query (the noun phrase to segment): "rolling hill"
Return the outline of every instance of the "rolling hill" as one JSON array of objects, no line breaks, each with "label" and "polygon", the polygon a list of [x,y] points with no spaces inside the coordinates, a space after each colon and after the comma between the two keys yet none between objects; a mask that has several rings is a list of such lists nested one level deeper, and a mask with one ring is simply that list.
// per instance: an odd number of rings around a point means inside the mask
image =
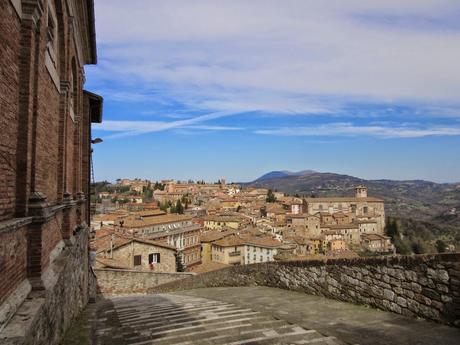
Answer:
[{"label": "rolling hill", "polygon": [[256,180],[254,181],[259,181],[257,182],[268,180],[292,176],[301,176],[311,174],[316,172],[312,170],[307,170],[296,172],[292,172],[284,170],[285,171],[272,171],[263,175]]}]

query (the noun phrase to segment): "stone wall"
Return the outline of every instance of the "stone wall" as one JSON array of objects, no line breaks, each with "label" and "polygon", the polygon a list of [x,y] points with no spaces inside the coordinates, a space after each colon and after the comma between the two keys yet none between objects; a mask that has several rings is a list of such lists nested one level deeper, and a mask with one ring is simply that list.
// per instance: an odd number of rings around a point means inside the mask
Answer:
[{"label": "stone wall", "polygon": [[107,295],[130,294],[143,294],[147,293],[148,289],[158,285],[176,281],[195,275],[195,273],[177,272],[168,273],[130,270],[106,269],[94,269],[97,279],[98,288],[99,292]]},{"label": "stone wall", "polygon": [[364,304],[384,310],[408,316],[425,318],[439,322],[460,326],[460,253],[447,254],[346,259],[276,262],[237,266],[211,272],[149,289],[149,292],[163,292],[205,287],[236,286],[246,286],[261,285],[298,291],[353,303]]},{"label": "stone wall", "polygon": [[[24,220],[23,222],[5,221],[0,223],[0,272],[2,278],[0,282],[0,310],[3,309],[3,303],[19,284],[26,279],[27,275],[27,225],[30,220]],[[0,315],[0,328],[2,323],[2,319]]]},{"label": "stone wall", "polygon": [[59,344],[65,330],[87,304],[90,296],[90,291],[95,289],[89,285],[95,279],[89,280],[88,241],[88,228],[79,231],[75,236],[70,239],[70,245],[64,248],[49,266],[44,275],[44,291],[36,290],[32,291],[13,317],[0,334],[0,343],[4,344],[39,345],[48,345]]}]

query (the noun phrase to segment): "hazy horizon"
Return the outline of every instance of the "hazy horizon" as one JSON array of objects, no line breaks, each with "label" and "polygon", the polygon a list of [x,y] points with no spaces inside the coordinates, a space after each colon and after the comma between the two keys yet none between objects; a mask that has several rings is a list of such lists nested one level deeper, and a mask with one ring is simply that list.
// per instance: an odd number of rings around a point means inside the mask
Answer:
[{"label": "hazy horizon", "polygon": [[293,173],[305,170],[312,170],[316,173],[330,173],[350,176],[366,180],[383,180],[402,181],[419,180],[423,180],[429,182],[453,184],[459,184],[460,180],[450,181],[436,181],[418,178],[398,179],[393,179],[384,177],[376,178],[368,178],[361,176],[357,176],[345,173],[341,173],[329,171],[320,171],[313,169],[303,169],[294,171],[290,171],[286,169],[278,169],[276,170],[267,171],[247,180],[237,180],[232,178],[228,176],[222,175],[213,179],[205,179],[201,177],[195,177],[175,178],[174,176],[150,177],[150,178],[146,175],[138,175],[122,176],[112,179],[96,179],[96,183],[97,182],[107,181],[113,183],[118,179],[135,179],[137,178],[143,180],[158,181],[172,179],[178,181],[184,181],[193,180],[194,182],[203,180],[210,183],[217,182],[220,178],[225,178],[226,183],[247,183],[252,182],[266,174],[271,172],[286,171]]}]

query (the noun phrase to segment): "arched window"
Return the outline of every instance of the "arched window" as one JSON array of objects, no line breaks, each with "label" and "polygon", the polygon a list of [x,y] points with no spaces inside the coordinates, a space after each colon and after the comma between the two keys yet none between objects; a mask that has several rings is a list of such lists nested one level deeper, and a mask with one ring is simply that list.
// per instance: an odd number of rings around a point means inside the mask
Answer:
[{"label": "arched window", "polygon": [[58,23],[56,14],[56,10],[54,5],[54,1],[50,0],[48,4],[47,19],[47,51],[52,61],[54,67],[57,69],[58,65],[59,40],[58,33]]},{"label": "arched window", "polygon": [[78,86],[77,71],[75,58],[72,58],[71,66],[71,70],[69,80],[70,87],[69,94],[69,99],[70,115],[73,121],[75,121],[75,114],[77,111],[76,106],[77,102]]},{"label": "arched window", "polygon": [[46,44],[45,65],[57,89],[60,90],[60,54],[61,43],[59,35],[63,32],[60,29],[60,23],[58,19],[58,12],[56,8],[54,0],[49,0],[47,9],[46,14],[46,21],[47,25],[46,32]]}]

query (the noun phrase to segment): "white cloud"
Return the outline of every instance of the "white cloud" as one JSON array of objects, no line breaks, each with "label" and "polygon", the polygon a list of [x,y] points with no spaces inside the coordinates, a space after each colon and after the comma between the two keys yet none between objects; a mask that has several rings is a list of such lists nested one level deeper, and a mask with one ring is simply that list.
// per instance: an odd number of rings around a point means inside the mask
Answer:
[{"label": "white cloud", "polygon": [[105,137],[106,139],[110,139],[130,136],[148,133],[164,131],[174,129],[194,129],[210,131],[240,130],[243,128],[224,126],[200,125],[198,124],[209,121],[232,115],[235,115],[233,113],[223,112],[216,112],[208,114],[194,117],[187,119],[167,122],[161,121],[117,121],[109,120],[105,121],[100,124],[94,124],[93,127],[96,130],[115,132],[119,132]]},{"label": "white cloud", "polygon": [[[129,85],[141,83],[145,89],[160,85],[164,95],[195,108],[215,111],[261,111],[285,113],[333,112],[348,101],[403,102],[441,106],[445,103],[459,105],[460,83],[460,30],[451,30],[452,15],[460,12],[460,3],[456,0],[382,0],[378,1],[340,0],[319,1],[315,0],[189,1],[130,1],[128,10],[125,0],[100,0],[96,2],[97,14],[98,40],[104,54],[101,58],[102,71],[97,76]],[[376,20],[395,17],[405,25],[394,25],[394,20]]]},{"label": "white cloud", "polygon": [[438,126],[427,127],[405,126],[394,126],[372,125],[359,126],[348,123],[332,123],[315,126],[307,127],[285,127],[274,129],[266,129],[256,130],[254,133],[264,135],[289,136],[305,136],[309,137],[322,136],[368,136],[380,138],[414,138],[430,136],[460,136],[460,127],[455,128]]}]

